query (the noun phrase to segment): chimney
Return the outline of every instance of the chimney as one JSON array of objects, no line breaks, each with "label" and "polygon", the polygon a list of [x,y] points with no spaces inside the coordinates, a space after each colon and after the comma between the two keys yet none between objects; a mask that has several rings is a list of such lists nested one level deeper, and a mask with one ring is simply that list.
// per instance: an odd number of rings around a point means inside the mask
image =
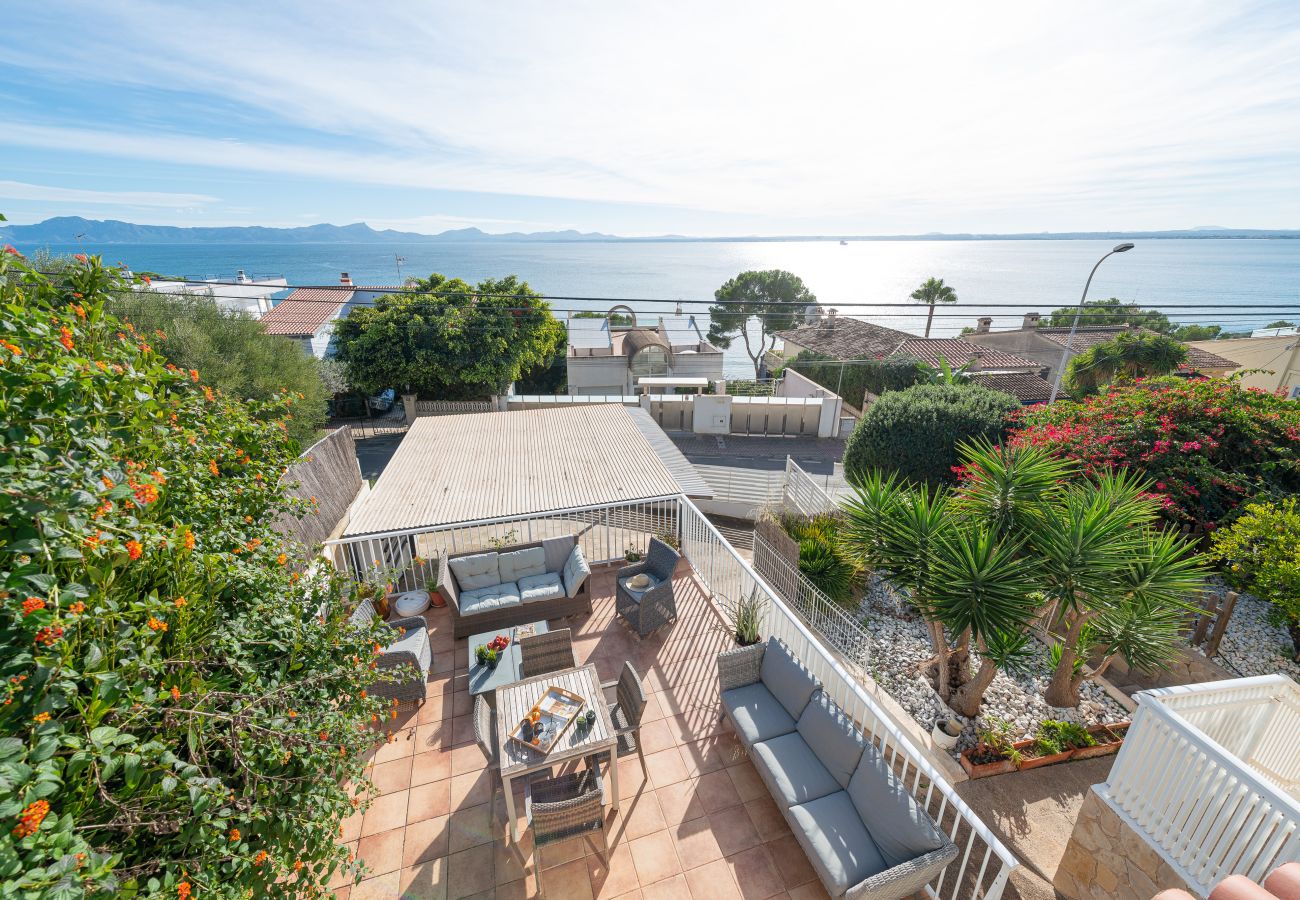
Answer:
[{"label": "chimney", "polygon": [[829,308],[826,312],[826,317],[823,328],[824,327],[829,330],[834,330],[836,325],[837,311],[835,308]]},{"label": "chimney", "polygon": [[352,281],[348,273],[343,271],[340,276],[339,284],[343,285],[352,286]]},{"label": "chimney", "polygon": [[246,275],[244,270],[238,270],[236,276],[235,281],[241,284],[245,283],[249,280]]},{"label": "chimney", "polygon": [[970,368],[973,371],[982,368],[981,364],[986,351],[982,348],[971,351]]},{"label": "chimney", "polygon": [[1037,311],[1025,314],[1022,326],[1023,330],[1034,330],[1038,328],[1041,316]]},{"label": "chimney", "polygon": [[992,322],[992,318],[985,316],[977,319],[977,324],[975,330],[975,334],[985,334],[990,332]]}]

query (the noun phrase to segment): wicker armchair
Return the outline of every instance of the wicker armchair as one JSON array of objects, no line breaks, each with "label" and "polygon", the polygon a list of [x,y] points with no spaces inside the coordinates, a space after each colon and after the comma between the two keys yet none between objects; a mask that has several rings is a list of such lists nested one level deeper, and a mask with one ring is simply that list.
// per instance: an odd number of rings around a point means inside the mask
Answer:
[{"label": "wicker armchair", "polygon": [[[425,699],[427,677],[434,661],[425,619],[420,616],[393,620],[387,623],[399,636],[384,648],[376,659],[377,667],[383,669],[410,666],[413,671],[408,679],[394,683],[384,682],[373,685],[369,692],[376,697],[423,703]],[[367,627],[376,615],[372,601],[368,597],[360,603],[350,618],[351,622],[360,627]]]},{"label": "wicker armchair", "polygon": [[598,769],[587,768],[556,777],[535,777],[525,781],[525,814],[534,838],[534,845],[539,848],[552,843],[598,831],[602,834],[603,847],[600,857],[604,862],[608,849],[603,802],[604,785]]},{"label": "wicker armchair", "polygon": [[572,644],[571,629],[566,628],[541,633],[522,638],[518,643],[521,656],[521,678],[525,679],[567,669],[577,668],[577,664]]},{"label": "wicker armchair", "polygon": [[[651,538],[646,558],[641,562],[619,569],[616,578],[616,613],[627,621],[640,637],[645,637],[664,625],[676,620],[677,612],[673,589],[673,577],[680,555],[669,545],[655,538]],[[653,586],[642,592],[630,591],[626,586],[627,579],[639,574],[648,574],[654,581]]]},{"label": "wicker armchair", "polygon": [[475,738],[477,744],[487,760],[489,775],[493,782],[493,802],[497,790],[503,787],[499,776],[500,762],[499,754],[500,748],[497,731],[495,711],[487,701],[484,695],[478,695],[475,699],[473,719]]},{"label": "wicker armchair", "polygon": [[[640,759],[642,768],[646,772],[644,752],[639,738],[647,697],[638,674],[630,662],[625,662],[618,679],[601,684],[605,692],[614,691],[615,701],[607,707],[615,733],[618,738],[617,753],[636,751]],[[591,765],[609,759],[609,752],[588,756]]]}]

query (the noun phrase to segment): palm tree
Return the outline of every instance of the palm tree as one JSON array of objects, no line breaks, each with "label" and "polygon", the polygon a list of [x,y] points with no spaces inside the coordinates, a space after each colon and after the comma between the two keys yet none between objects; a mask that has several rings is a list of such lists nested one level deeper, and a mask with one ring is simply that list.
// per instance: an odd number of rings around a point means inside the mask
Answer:
[{"label": "palm tree", "polygon": [[1079,396],[1095,393],[1118,378],[1134,379],[1172,373],[1186,360],[1187,348],[1182,343],[1166,335],[1150,333],[1123,333],[1113,340],[1095,345],[1072,359],[1067,368],[1065,382],[1070,393]]},{"label": "palm tree", "polygon": [[919,302],[928,304],[929,308],[925,333],[924,337],[929,338],[936,304],[948,304],[957,302],[957,295],[952,287],[946,285],[942,279],[930,277],[917,289],[910,295],[910,299]]}]

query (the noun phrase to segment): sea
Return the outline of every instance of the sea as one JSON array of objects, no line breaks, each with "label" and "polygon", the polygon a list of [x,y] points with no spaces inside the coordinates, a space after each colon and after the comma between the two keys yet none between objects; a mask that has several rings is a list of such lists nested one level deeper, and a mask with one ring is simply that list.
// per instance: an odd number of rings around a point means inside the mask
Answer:
[{"label": "sea", "polygon": [[[552,242],[479,241],[408,244],[167,244],[53,245],[52,251],[97,253],[135,269],[196,278],[231,275],[241,269],[251,275],[282,274],[293,285],[336,284],[342,271],[360,285],[396,285],[402,277],[437,272],[469,281],[515,274],[552,300],[557,315],[579,310],[605,311],[618,302],[631,305],[643,321],[676,308],[705,317],[715,290],[730,277],[750,269],[784,269],[799,275],[821,303],[848,315],[919,335],[924,333],[926,310],[907,297],[926,277],[940,277],[957,291],[958,304],[937,310],[931,336],[953,336],[985,314],[994,318],[993,329],[1018,328],[1025,314],[1077,304],[1092,265],[1113,245],[1106,240],[870,240],[850,241]],[[1163,311],[1179,323],[1218,324],[1236,332],[1300,316],[1300,239],[1150,239],[1103,262],[1089,288],[1089,299],[1113,297]],[[725,357],[729,377],[752,376],[751,364],[737,341]]]}]

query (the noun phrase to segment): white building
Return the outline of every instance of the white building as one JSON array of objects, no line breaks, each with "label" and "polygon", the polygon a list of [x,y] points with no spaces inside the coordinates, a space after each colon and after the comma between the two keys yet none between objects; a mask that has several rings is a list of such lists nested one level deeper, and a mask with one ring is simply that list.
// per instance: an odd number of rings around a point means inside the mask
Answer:
[{"label": "white building", "polygon": [[[610,317],[595,319],[569,317],[568,322],[567,378],[569,395],[609,394],[628,395],[636,393],[640,378],[705,379],[713,383],[723,379],[723,352],[707,342],[704,332],[694,316],[677,314],[659,317],[654,326],[637,326],[635,316],[628,310],[632,325],[612,325]],[[660,381],[655,392],[662,391],[664,382]],[[610,313],[618,314],[618,307]]]},{"label": "white building", "polygon": [[181,281],[161,279],[153,280],[151,284],[137,286],[139,290],[178,295],[210,296],[218,307],[227,311],[241,312],[258,318],[273,308],[278,301],[289,293],[287,278],[281,275],[247,275],[244,270],[239,270],[234,276],[207,276],[201,279]]},{"label": "white building", "polygon": [[353,284],[348,273],[343,272],[338,286],[295,289],[260,318],[266,334],[282,336],[297,340],[306,354],[322,359],[332,356],[334,352],[332,342],[336,323],[358,305],[372,305],[377,297],[396,292],[401,288],[386,286],[358,286]]}]

